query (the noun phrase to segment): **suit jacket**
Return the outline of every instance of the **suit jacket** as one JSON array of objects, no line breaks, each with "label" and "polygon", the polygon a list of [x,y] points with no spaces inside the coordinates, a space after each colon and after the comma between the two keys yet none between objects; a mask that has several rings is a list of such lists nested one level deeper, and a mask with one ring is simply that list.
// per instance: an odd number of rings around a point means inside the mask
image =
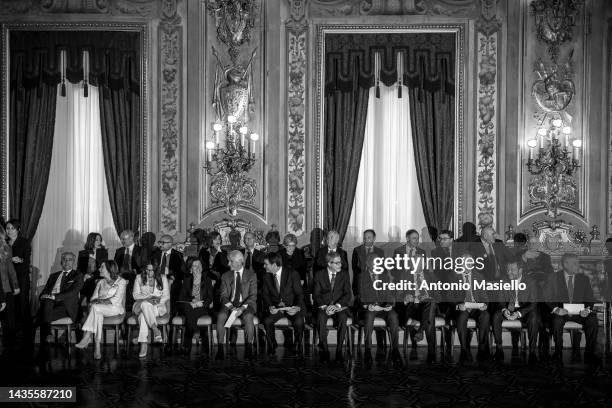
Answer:
[{"label": "suit jacket", "polygon": [[[470,251],[474,258],[483,257],[484,268],[480,272],[486,280],[507,279],[506,266],[507,262],[513,257],[510,252],[502,241],[496,240],[492,247],[495,254],[495,262],[493,257],[488,255],[482,241],[475,242],[470,245]],[[496,268],[498,265],[500,276],[496,278]]]},{"label": "suit jacket", "polygon": [[[323,245],[317,252],[313,264],[313,276],[317,274],[318,271],[323,270],[327,270],[327,265],[326,256],[328,252],[328,247]],[[340,247],[336,247],[336,252],[340,255],[342,263],[342,271],[348,272],[349,268],[347,252]]]},{"label": "suit jacket", "polygon": [[392,304],[395,302],[395,294],[388,290],[383,291],[374,289],[374,281],[378,279],[384,283],[389,283],[391,280],[391,275],[389,271],[385,270],[383,273],[374,275],[374,280],[373,280],[369,273],[364,271],[360,274],[359,281],[360,286],[359,291],[361,295],[360,301],[362,306],[366,306],[370,304],[376,304],[380,306],[384,306]]},{"label": "suit jacket", "polygon": [[[241,306],[246,305],[251,308],[255,312],[257,309],[257,278],[254,272],[247,270],[243,270],[241,281],[242,295]],[[235,273],[231,271],[228,273],[224,273],[221,278],[221,290],[220,294],[221,304],[225,305],[232,302],[232,294],[234,287],[234,280]]]},{"label": "suit jacket", "polygon": [[18,235],[12,246],[12,257],[19,257],[23,259],[23,263],[14,263],[14,268],[19,280],[23,281],[23,279],[30,279],[30,271],[31,257],[32,251],[31,246],[28,240]]},{"label": "suit jacket", "polygon": [[165,275],[161,275],[162,281],[162,289],[159,289],[156,282],[152,292],[149,286],[148,286],[142,282],[142,273],[136,276],[132,292],[132,295],[135,301],[133,308],[134,313],[138,314],[136,309],[140,309],[139,302],[152,296],[161,298],[157,306],[160,316],[166,315],[169,311],[170,293],[170,286],[168,280]]},{"label": "suit jacket", "polygon": [[279,252],[282,258],[282,263],[283,267],[288,267],[298,272],[301,280],[307,280],[307,265],[304,254],[303,250],[299,248],[296,248],[290,258],[287,251],[284,247],[279,250]]},{"label": "suit jacket", "polygon": [[7,293],[11,293],[15,290],[20,288],[19,282],[12,260],[13,255],[9,245],[7,256],[4,260],[0,260],[0,281],[2,281],[2,286],[6,294]]},{"label": "suit jacket", "polygon": [[91,300],[98,299],[102,299],[111,301],[111,305],[117,308],[118,312],[117,314],[121,314],[125,313],[125,305],[126,289],[128,281],[120,277],[113,283],[113,284],[105,296],[101,296],[99,292],[102,284],[103,280],[98,281],[97,285],[91,298]]},{"label": "suit jacket", "polygon": [[281,271],[280,294],[277,289],[275,276],[271,273],[267,273],[264,277],[262,294],[263,298],[263,304],[267,311],[270,306],[278,306],[281,301],[287,306],[300,306],[301,312],[305,312],[304,295],[298,272],[288,267],[283,265]]},{"label": "suit jacket", "polygon": [[[131,256],[131,264],[129,267],[130,271],[136,274],[140,273],[143,266],[148,262],[146,250],[141,247],[137,245],[134,245]],[[121,247],[116,250],[114,255],[114,259],[118,266],[120,270],[123,266],[124,257],[126,248],[125,247]]]},{"label": "suit jacket", "polygon": [[[452,291],[446,295],[450,299],[454,299],[456,304],[464,303],[466,300],[468,295],[468,291],[464,290],[459,290],[457,291]],[[488,292],[484,290],[477,289],[472,291],[473,296],[475,302],[482,303],[488,303],[490,301]],[[484,276],[474,269],[471,274],[472,276],[472,288],[474,281],[481,281],[485,279]],[[466,278],[461,274],[454,274],[454,282],[458,282],[460,280],[466,283]]]},{"label": "suit jacket", "polygon": [[[200,285],[200,299],[196,299],[203,302],[203,307],[207,310],[209,309],[211,304],[213,301],[213,290],[212,283],[209,277],[202,273]],[[193,276],[190,274],[186,274],[183,279],[183,283],[181,289],[179,297],[179,301],[186,302],[191,302],[194,300],[193,295]]]},{"label": "suit jacket", "polygon": [[[361,285],[359,281],[362,273],[366,266],[366,250],[365,245],[362,244],[353,250],[351,263],[353,274],[353,281],[352,286],[354,295],[359,298],[361,291]],[[374,246],[373,249],[373,253],[379,257],[384,257],[384,249]]]},{"label": "suit jacket", "polygon": [[210,249],[206,248],[202,248],[199,252],[199,257],[203,265],[203,269],[210,278],[212,280],[219,281],[222,275],[226,272],[230,270],[229,263],[228,254],[223,250],[221,250],[216,253],[211,268],[210,256],[211,258],[211,253]]},{"label": "suit jacket", "polygon": [[[394,269],[391,273],[392,278],[394,282],[398,282],[402,279],[409,279],[413,276],[409,271],[405,270],[398,269]],[[406,245],[404,244],[394,250],[393,255],[394,259],[396,255],[402,256],[406,254]],[[415,250],[415,257],[426,257],[426,252],[422,249],[418,247]]]},{"label": "suit jacket", "polygon": [[[77,270],[84,275],[87,274],[88,270],[89,258],[91,251],[87,250],[82,250],[78,252],[77,263]],[[99,278],[99,273],[97,269],[99,268],[102,261],[108,260],[108,250],[103,247],[96,251],[95,255],[96,269],[94,278]]]},{"label": "suit jacket", "polygon": [[[528,276],[532,275],[537,281],[545,283],[548,278],[548,275],[555,273],[552,263],[550,255],[540,251],[538,251],[539,253],[537,258],[533,259],[529,259],[523,263],[523,271],[524,275]],[[527,249],[521,251],[518,255],[523,256]]]},{"label": "suit jacket", "polygon": [[348,272],[344,271],[338,272],[335,279],[333,291],[332,290],[327,269],[316,272],[314,277],[313,290],[313,300],[317,307],[326,305],[339,304],[343,307],[349,307],[352,298],[350,279]]},{"label": "suit jacket", "polygon": [[[168,278],[173,277],[175,281],[175,284],[179,284],[182,282],[184,273],[183,271],[184,263],[182,254],[178,251],[174,249],[171,249],[170,258],[167,257],[166,260],[168,267],[169,273]],[[161,269],[161,263],[163,251],[158,250],[153,253],[150,261],[156,263]],[[165,271],[161,271],[161,273],[165,273]]]},{"label": "suit jacket", "polygon": [[[537,303],[538,301],[538,282],[532,277],[528,276],[524,276],[522,280],[526,285],[526,291],[517,290],[519,307],[514,309],[520,311],[523,316],[532,311],[537,311],[538,307]],[[500,309],[508,308],[510,305],[515,306],[514,298],[515,294],[513,290],[500,292],[502,300],[499,304]]]},{"label": "suit jacket", "polygon": [[578,273],[574,275],[574,285],[573,298],[570,300],[565,279],[565,273],[561,271],[550,275],[549,276],[544,288],[544,297],[548,302],[551,309],[555,307],[563,307],[563,303],[584,303],[585,307],[593,308],[595,300],[593,292],[589,278],[585,274]]},{"label": "suit jacket", "polygon": [[[62,302],[64,305],[68,314],[73,321],[76,321],[76,319],[79,307],[79,294],[83,286],[83,275],[79,272],[75,270],[71,270],[66,276],[63,283],[60,287],[60,292],[55,295],[55,302]],[[51,295],[57,279],[58,279],[62,272],[61,270],[50,275],[44,288],[40,295]]]},{"label": "suit jacket", "polygon": [[437,247],[432,250],[431,255],[432,258],[440,258],[442,261],[442,268],[437,267],[432,270],[433,274],[437,280],[444,282],[449,282],[454,281],[455,275],[456,275],[453,269],[444,269],[443,267],[445,258],[453,258],[453,265],[455,264],[454,260],[461,256],[456,248],[450,247],[450,254],[445,248]]},{"label": "suit jacket", "polygon": [[[263,281],[265,272],[263,261],[264,261],[265,253],[262,251],[254,248],[251,258],[251,269],[255,272],[258,279],[258,284],[261,285]],[[239,251],[244,255],[245,263],[245,268],[248,266],[246,265],[247,259],[246,248],[243,248]]]}]

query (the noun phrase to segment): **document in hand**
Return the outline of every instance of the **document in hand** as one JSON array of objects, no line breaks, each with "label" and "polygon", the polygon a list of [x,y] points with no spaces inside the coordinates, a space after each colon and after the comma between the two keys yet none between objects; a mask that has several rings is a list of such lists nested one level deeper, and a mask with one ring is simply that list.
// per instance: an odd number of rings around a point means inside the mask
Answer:
[{"label": "document in hand", "polygon": [[485,304],[483,303],[469,302],[465,302],[465,304],[464,304],[466,309],[479,309]]},{"label": "document in hand", "polygon": [[574,304],[564,303],[563,308],[567,310],[569,315],[578,315],[584,308],[584,304]]},{"label": "document in hand", "polygon": [[233,324],[236,319],[237,311],[235,310],[233,310],[227,320],[224,326],[226,328],[230,328]]}]

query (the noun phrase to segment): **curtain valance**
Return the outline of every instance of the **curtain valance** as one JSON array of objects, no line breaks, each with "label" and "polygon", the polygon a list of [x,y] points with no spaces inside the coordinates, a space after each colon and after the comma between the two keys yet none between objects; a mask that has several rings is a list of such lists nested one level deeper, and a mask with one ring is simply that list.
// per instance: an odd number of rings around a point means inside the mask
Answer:
[{"label": "curtain valance", "polygon": [[19,85],[24,88],[36,88],[41,84],[56,85],[62,81],[61,50],[66,50],[65,72],[67,81],[77,83],[84,79],[83,54],[86,50],[89,55],[88,72],[88,82],[95,86],[108,87],[115,89],[127,89],[138,94],[140,80],[139,76],[140,46],[139,33],[122,31],[13,31],[10,36],[11,86]]},{"label": "curtain valance", "polygon": [[454,70],[455,52],[455,33],[380,33],[378,34],[328,34],[325,38],[325,90],[326,94],[339,90],[350,90],[356,87],[369,88],[376,85],[375,53],[380,54],[380,82],[389,87],[398,81],[398,66],[397,55],[399,51],[403,54],[403,68],[402,83],[410,88],[417,88],[430,91],[442,90],[449,94],[454,94],[455,74]]}]

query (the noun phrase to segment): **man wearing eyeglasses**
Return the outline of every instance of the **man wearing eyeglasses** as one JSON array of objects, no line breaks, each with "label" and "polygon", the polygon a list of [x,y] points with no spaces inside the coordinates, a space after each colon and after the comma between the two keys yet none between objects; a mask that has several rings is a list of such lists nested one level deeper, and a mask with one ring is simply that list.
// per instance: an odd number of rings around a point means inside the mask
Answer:
[{"label": "man wearing eyeglasses", "polygon": [[183,265],[184,263],[182,254],[177,250],[172,248],[174,243],[172,237],[168,235],[163,235],[157,243],[160,248],[152,254],[151,261],[152,263],[159,266],[161,273],[166,276],[170,285],[171,309],[171,314],[176,308],[176,302],[179,296],[183,279]]},{"label": "man wearing eyeglasses", "polygon": [[313,297],[317,310],[317,315],[319,330],[319,345],[322,350],[321,360],[325,361],[329,361],[329,354],[327,340],[327,324],[328,318],[332,318],[335,326],[337,326],[337,341],[336,362],[343,362],[342,345],[346,336],[347,328],[347,321],[352,292],[351,291],[350,278],[347,271],[342,270],[342,259],[340,254],[336,252],[326,254],[327,268],[315,274],[313,286]]}]

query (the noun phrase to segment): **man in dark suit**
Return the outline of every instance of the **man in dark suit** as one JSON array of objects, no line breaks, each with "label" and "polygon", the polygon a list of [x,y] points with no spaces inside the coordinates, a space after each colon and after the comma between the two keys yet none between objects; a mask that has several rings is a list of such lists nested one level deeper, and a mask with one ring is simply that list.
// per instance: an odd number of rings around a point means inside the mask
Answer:
[{"label": "man in dark suit", "polygon": [[[292,324],[295,334],[295,340],[294,345],[299,345],[302,341],[304,327],[305,307],[303,291],[298,272],[282,265],[282,256],[278,253],[270,253],[265,256],[264,261],[264,267],[267,272],[264,278],[263,287],[263,299],[264,311],[267,315],[264,319],[264,325],[268,341],[268,354],[274,354],[276,347],[274,324],[285,316]],[[296,346],[296,350],[301,354],[301,348]]]},{"label": "man in dark suit", "polygon": [[527,290],[519,290],[518,287],[514,290],[503,291],[502,296],[502,300],[492,313],[492,325],[496,345],[495,360],[502,362],[504,358],[502,339],[502,324],[504,320],[513,321],[519,321],[527,326],[529,341],[529,363],[533,364],[537,362],[536,350],[537,348],[537,338],[540,324],[540,320],[537,305],[538,289],[536,280],[531,276],[526,276],[523,272],[522,263],[521,265],[517,259],[509,261],[506,267],[508,275],[508,282],[516,281],[517,285],[524,282]]},{"label": "man in dark suit", "polygon": [[124,230],[120,235],[122,246],[115,251],[114,259],[118,266],[121,273],[122,277],[128,281],[128,285],[126,288],[126,310],[131,310],[134,302],[132,294],[134,282],[135,278],[148,261],[146,258],[146,252],[140,246],[135,244],[133,231],[129,230]]},{"label": "man in dark suit", "polygon": [[488,226],[482,229],[480,240],[473,243],[470,247],[470,252],[474,258],[482,258],[484,261],[484,268],[480,272],[486,280],[496,281],[506,278],[505,266],[512,255],[501,240],[495,238],[496,233],[492,226]]},{"label": "man in dark suit", "polygon": [[342,271],[348,272],[349,268],[347,252],[340,247],[339,246],[339,232],[332,230],[327,233],[327,245],[322,247],[317,251],[313,266],[313,278],[317,273],[319,271],[325,271],[328,267],[326,255],[329,253],[333,254],[338,253],[341,258],[342,265],[341,266]]},{"label": "man in dark suit", "polygon": [[225,323],[232,312],[236,311],[236,318],[240,318],[244,326],[246,335],[245,357],[252,358],[252,344],[254,339],[255,331],[254,323],[253,319],[257,310],[257,278],[255,273],[244,268],[244,255],[239,251],[232,251],[229,256],[230,273],[224,273],[221,278],[221,289],[220,293],[221,307],[217,317],[217,328],[218,350],[216,358],[220,360],[224,358],[224,353],[223,346],[225,339]]},{"label": "man in dark suit", "polygon": [[527,248],[519,253],[524,265],[524,272],[525,276],[532,276],[539,284],[540,282],[543,286],[547,280],[549,275],[553,274],[554,272],[550,255],[549,255],[539,250],[543,246],[538,238],[534,236],[529,239],[527,246]]},{"label": "man in dark suit", "polygon": [[[552,359],[561,362],[563,343],[563,326],[568,321],[573,321],[581,324],[586,337],[585,360],[592,363],[597,361],[595,354],[596,350],[598,326],[597,316],[593,308],[595,299],[589,278],[580,272],[578,256],[570,253],[565,253],[561,259],[562,271],[549,275],[545,288],[545,297],[552,311],[552,328],[555,341],[555,351]],[[563,303],[574,304],[582,303],[585,307],[576,315],[569,315]]]},{"label": "man in dark suit", "polygon": [[263,282],[265,272],[264,265],[264,261],[265,253],[255,247],[255,235],[250,232],[245,233],[243,241],[244,241],[245,247],[240,250],[243,254],[245,258],[245,269],[253,271],[256,275],[258,279],[258,284],[262,284]]},{"label": "man in dark suit", "polygon": [[363,232],[363,244],[357,247],[353,250],[351,263],[353,274],[353,281],[352,283],[353,293],[355,297],[355,307],[359,308],[360,302],[360,290],[361,286],[359,280],[360,280],[362,271],[365,270],[366,260],[368,254],[372,253],[379,257],[384,257],[384,250],[374,245],[376,237],[375,230],[369,229]]},{"label": "man in dark suit", "polygon": [[326,269],[318,271],[314,276],[313,293],[313,298],[317,312],[317,316],[320,346],[322,350],[321,360],[325,361],[329,361],[329,354],[327,340],[327,322],[328,318],[332,318],[337,326],[337,342],[336,361],[340,362],[344,361],[342,354],[342,345],[345,339],[347,330],[347,319],[349,315],[349,309],[352,295],[351,290],[350,278],[348,272],[342,269],[342,259],[339,252],[331,252],[326,255],[327,265]]},{"label": "man in dark suit", "polygon": [[[457,329],[461,350],[459,362],[462,364],[466,361],[473,361],[471,356],[467,324],[469,318],[475,319],[478,327],[478,352],[477,357],[479,361],[485,361],[489,356],[489,351],[487,347],[490,327],[490,316],[487,310],[489,299],[487,292],[483,290],[474,289],[474,282],[483,280],[484,278],[477,269],[478,267],[473,255],[467,252],[460,255],[463,263],[462,266],[456,264],[455,268],[457,272],[455,276],[456,282],[461,281],[467,283],[469,289],[455,291],[454,296],[456,301],[453,315]],[[480,303],[481,305],[477,308],[471,308],[469,303]]]},{"label": "man in dark suit", "polygon": [[61,257],[62,271],[51,274],[40,296],[40,308],[39,312],[40,336],[41,342],[49,342],[51,323],[54,321],[63,317],[69,317],[76,323],[79,306],[79,294],[83,286],[83,277],[81,273],[73,269],[77,257],[73,253],[65,252]]},{"label": "man in dark suit", "polygon": [[[445,269],[443,264],[448,263],[448,259],[454,260],[461,251],[462,246],[467,250],[467,244],[463,243],[455,243],[453,237],[453,232],[449,230],[442,230],[438,235],[438,246],[432,250],[431,257],[435,259],[440,259],[440,262],[434,262],[434,266],[433,274],[436,280],[445,283],[453,282],[456,278],[454,269]],[[438,291],[437,293],[439,301],[438,308],[441,314],[448,318],[454,309],[454,302],[450,302],[446,292]]]},{"label": "man in dark suit", "polygon": [[159,249],[153,253],[150,261],[159,266],[161,273],[166,276],[170,285],[171,307],[171,316],[176,309],[176,302],[178,299],[180,293],[183,280],[184,270],[184,263],[182,254],[177,250],[172,248],[174,243],[172,237],[168,235],[162,235],[158,241]]},{"label": "man in dark suit", "polygon": [[374,321],[376,317],[384,319],[387,327],[391,335],[391,342],[392,358],[396,361],[401,361],[401,357],[399,351],[399,319],[396,311],[394,310],[395,298],[394,294],[387,290],[380,290],[382,283],[387,283],[391,281],[389,270],[385,270],[377,274],[374,269],[374,262],[378,256],[375,252],[370,252],[361,264],[363,268],[359,281],[361,286],[359,290],[361,297],[362,312],[364,317],[365,347],[365,354],[364,356],[366,363],[371,362],[372,358],[371,351],[372,335],[374,328]]},{"label": "man in dark suit", "polygon": [[[428,354],[427,358],[428,362],[433,362],[435,358],[436,337],[435,332],[435,320],[436,306],[432,294],[428,291],[419,289],[423,281],[429,282],[433,280],[429,272],[425,270],[422,264],[415,270],[409,269],[396,269],[395,280],[397,283],[403,279],[414,282],[417,289],[412,291],[407,291],[401,294],[401,299],[399,299],[398,309],[404,309],[399,320],[403,323],[407,323],[410,318],[420,322],[418,329],[413,329],[412,333],[412,337],[414,341],[413,345],[422,340],[425,333],[428,343]],[[416,261],[419,257],[424,264],[426,255],[425,251],[418,247],[420,236],[416,229],[411,229],[406,232],[406,245],[399,247],[394,250],[394,258],[398,256],[403,257],[405,254],[409,258]]]}]

